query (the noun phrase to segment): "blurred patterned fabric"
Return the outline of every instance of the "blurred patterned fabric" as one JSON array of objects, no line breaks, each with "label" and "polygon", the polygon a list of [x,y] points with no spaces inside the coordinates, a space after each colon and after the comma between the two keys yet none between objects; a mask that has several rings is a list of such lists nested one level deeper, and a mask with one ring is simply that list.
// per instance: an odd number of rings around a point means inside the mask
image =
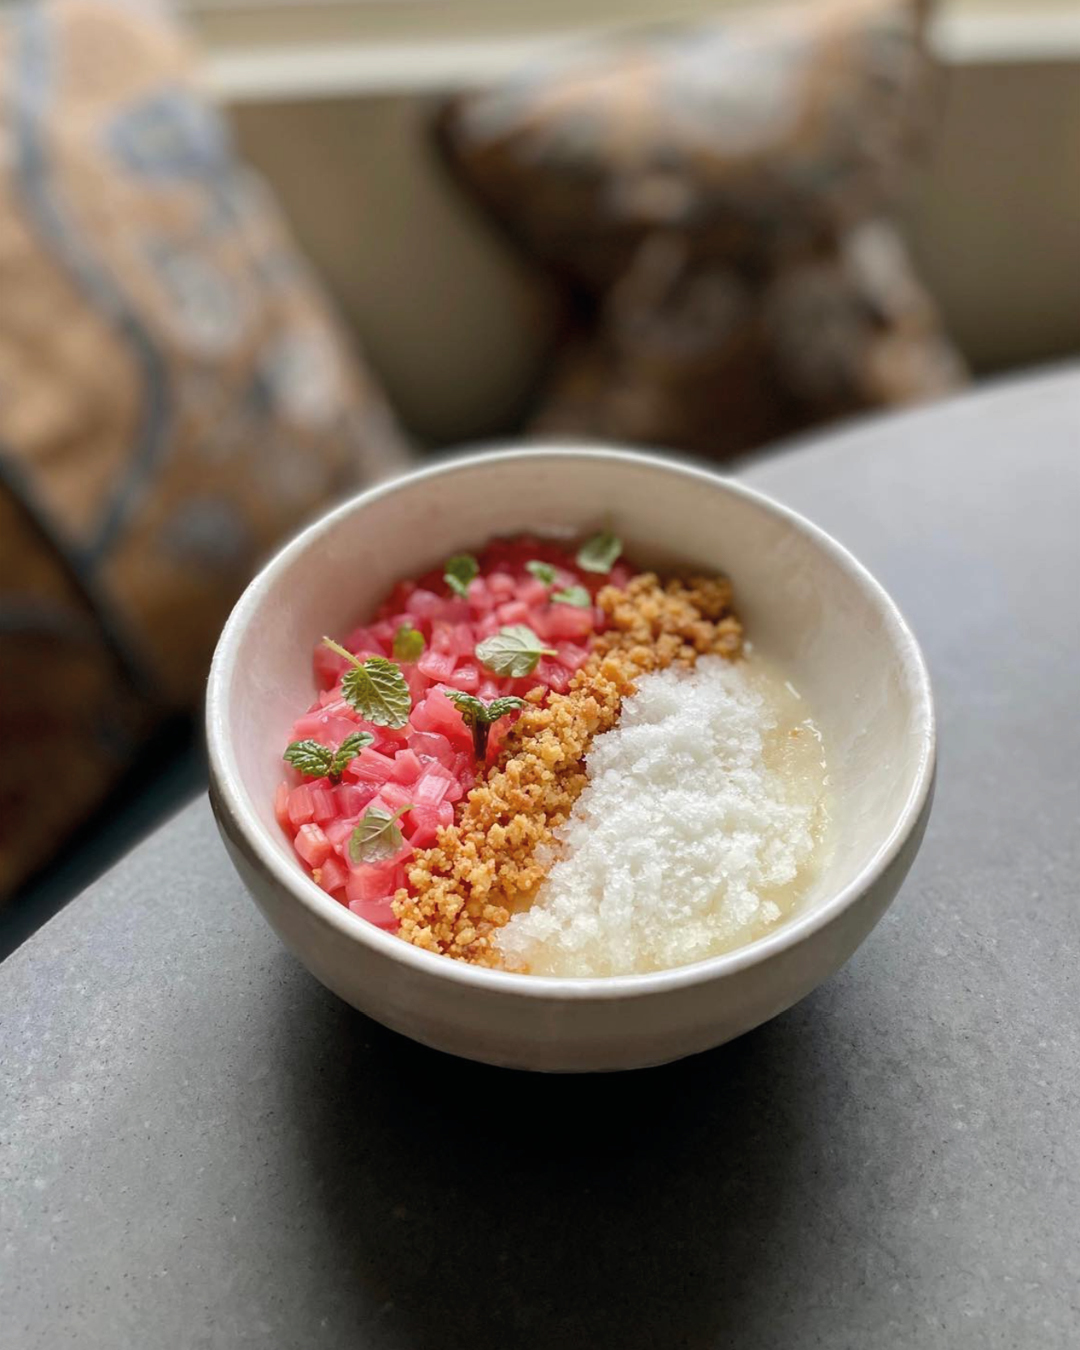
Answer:
[{"label": "blurred patterned fabric", "polygon": [[166,14],[145,1],[54,0],[9,9],[0,28],[0,899],[60,849],[68,832],[100,802],[169,710],[196,706],[219,626],[262,554],[328,500],[402,465],[403,443],[380,392],[352,354],[264,188],[233,156],[223,122],[195,85],[190,51]]},{"label": "blurred patterned fabric", "polygon": [[589,46],[525,72],[500,87],[451,99],[440,111],[436,130],[451,167],[526,250],[564,281],[573,298],[578,327],[540,400],[535,429],[679,447],[715,457],[729,456],[829,418],[936,396],[963,383],[965,371],[888,215],[931,97],[931,69],[923,44],[924,6],[915,0],[825,0],[719,22]]}]

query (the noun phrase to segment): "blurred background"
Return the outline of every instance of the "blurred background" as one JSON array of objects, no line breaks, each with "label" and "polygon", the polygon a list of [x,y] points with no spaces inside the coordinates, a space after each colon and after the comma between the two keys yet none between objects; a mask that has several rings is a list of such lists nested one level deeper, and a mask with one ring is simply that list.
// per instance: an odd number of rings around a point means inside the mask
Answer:
[{"label": "blurred background", "polygon": [[332,500],[460,442],[543,435],[603,438],[691,452],[727,469],[805,431],[959,392],[975,382],[1080,353],[1080,11],[1073,0],[692,0],[191,0],[171,6],[143,0],[0,0],[0,955],[204,782],[195,724],[209,657],[227,610],[261,558]]},{"label": "blurred background", "polygon": [[[552,334],[550,296],[536,291],[535,278],[440,171],[427,131],[430,101],[449,89],[502,80],[578,40],[659,24],[743,23],[771,11],[843,11],[845,7],[807,0],[790,7],[765,0],[537,0],[388,0],[335,4],[288,0],[268,5],[242,0],[193,0],[210,82],[227,103],[240,147],[274,185],[304,245],[363,339],[404,419],[432,442],[502,433],[527,409]],[[925,8],[925,40],[937,77],[913,96],[918,147],[896,187],[893,214],[955,342],[978,377],[1080,350],[1080,10],[1072,0],[942,0]],[[908,6],[868,6],[886,17]]]}]

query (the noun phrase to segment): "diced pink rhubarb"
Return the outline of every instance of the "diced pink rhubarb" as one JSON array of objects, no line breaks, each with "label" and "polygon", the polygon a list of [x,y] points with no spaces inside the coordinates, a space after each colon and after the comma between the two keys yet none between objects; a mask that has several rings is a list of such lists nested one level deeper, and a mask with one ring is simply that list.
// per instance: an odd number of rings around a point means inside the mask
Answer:
[{"label": "diced pink rhubarb", "polygon": [[588,658],[588,650],[569,642],[562,642],[557,645],[558,659],[561,664],[572,672],[577,672]]},{"label": "diced pink rhubarb", "polygon": [[281,782],[276,789],[274,803],[275,816],[282,829],[289,829],[291,822],[288,811],[290,789],[287,783]]},{"label": "diced pink rhubarb", "polygon": [[499,605],[496,611],[500,624],[505,626],[520,625],[528,625],[531,615],[530,607],[521,601],[515,600],[505,602]]},{"label": "diced pink rhubarb", "polygon": [[363,749],[351,762],[346,770],[346,776],[361,781],[383,783],[391,777],[394,762],[392,758],[368,746]]},{"label": "diced pink rhubarb", "polygon": [[575,641],[586,639],[594,630],[594,619],[592,607],[580,608],[567,604],[553,604],[546,617],[547,637],[555,643],[563,639]]},{"label": "diced pink rhubarb", "polygon": [[372,655],[389,656],[389,651],[371,628],[359,627],[349,634],[343,645],[349,650],[361,655]]},{"label": "diced pink rhubarb", "polygon": [[414,751],[409,747],[398,752],[395,758],[391,777],[393,781],[404,784],[412,783],[420,776],[423,767]]},{"label": "diced pink rhubarb", "polygon": [[313,871],[313,876],[319,886],[330,893],[343,889],[347,883],[348,872],[343,862],[332,853]]},{"label": "diced pink rhubarb", "polygon": [[335,685],[349,663],[335,652],[320,643],[316,648],[313,657],[313,665],[316,684],[319,688],[329,688]]},{"label": "diced pink rhubarb", "polygon": [[409,786],[390,781],[383,785],[379,793],[378,800],[391,814],[395,813],[405,806],[412,805],[412,793]]},{"label": "diced pink rhubarb", "polygon": [[503,598],[508,598],[516,592],[516,583],[513,575],[503,571],[494,571],[487,578],[487,586],[492,595]]},{"label": "diced pink rhubarb", "polygon": [[376,783],[343,783],[336,788],[336,799],[338,811],[345,817],[354,817],[360,814],[375,795]]},{"label": "diced pink rhubarb", "polygon": [[287,812],[290,823],[295,829],[313,820],[313,804],[310,790],[306,785],[302,784],[290,790]]},{"label": "diced pink rhubarb", "polygon": [[516,588],[516,598],[528,606],[535,607],[547,604],[549,599],[548,587],[540,580],[530,576],[528,580],[523,580]]},{"label": "diced pink rhubarb", "polygon": [[312,867],[318,867],[328,858],[332,850],[331,844],[319,825],[313,823],[302,825],[296,835],[295,848],[300,857]]},{"label": "diced pink rhubarb", "polygon": [[408,741],[409,745],[421,760],[428,758],[434,759],[447,766],[451,765],[455,759],[455,752],[446,737],[436,733],[426,732],[412,732],[409,736]]},{"label": "diced pink rhubarb", "polygon": [[456,656],[451,652],[441,652],[431,648],[422,655],[417,663],[417,669],[424,675],[433,681],[445,681],[452,673],[456,663]]},{"label": "diced pink rhubarb", "polygon": [[456,668],[447,678],[445,683],[455,689],[463,692],[476,694],[480,686],[479,668],[474,663],[464,663]]},{"label": "diced pink rhubarb", "polygon": [[336,816],[338,808],[335,793],[328,787],[313,788],[312,788],[313,817],[315,822],[320,825]]},{"label": "diced pink rhubarb", "polygon": [[385,930],[391,930],[397,927],[398,921],[391,908],[392,896],[387,896],[378,900],[370,901],[359,899],[348,901],[348,907],[352,913],[372,924]]},{"label": "diced pink rhubarb", "polygon": [[324,832],[334,849],[343,853],[354,830],[356,823],[355,819],[341,816],[325,824]]},{"label": "diced pink rhubarb", "polygon": [[392,862],[352,866],[346,884],[346,889],[349,899],[376,900],[393,894],[395,866]]},{"label": "diced pink rhubarb", "polygon": [[[507,693],[524,697],[538,687],[562,694],[589,655],[589,639],[605,622],[604,614],[593,606],[582,608],[552,602],[552,591],[583,585],[593,598],[603,584],[625,585],[630,572],[618,562],[608,578],[582,572],[569,554],[555,544],[533,537],[494,540],[479,556],[481,573],[469,583],[467,599],[455,595],[446,583],[441,565],[422,577],[398,582],[373,620],[348,632],[343,645],[360,657],[391,655],[394,636],[404,623],[418,629],[427,643],[418,662],[401,663],[412,701],[408,725],[399,729],[370,725],[342,696],[339,680],[350,663],[320,643],[313,658],[318,694],[294,724],[290,740],[313,739],[333,750],[358,729],[373,739],[344,769],[339,783],[306,777],[290,765],[275,793],[273,811],[318,885],[368,921],[391,930],[396,927],[390,897],[407,883],[405,865],[416,850],[436,844],[439,828],[453,823],[456,803],[474,788],[477,771],[472,734],[446,690],[473,694],[487,702]],[[558,655],[542,658],[530,675],[515,679],[498,676],[476,660],[475,645],[511,624],[526,624]],[[358,822],[371,807],[392,815],[406,805],[410,808],[397,822],[404,840],[396,858],[376,864],[352,863],[348,845]],[[488,762],[496,760],[517,715],[510,715],[490,728]],[[528,570],[533,559],[552,565],[556,581],[548,586]]]},{"label": "diced pink rhubarb", "polygon": [[565,693],[569,685],[571,676],[569,671],[555,660],[548,658],[542,658],[538,665],[536,673],[539,681],[544,682],[554,693]]},{"label": "diced pink rhubarb", "polygon": [[414,785],[413,799],[416,804],[435,806],[442,802],[454,787],[461,788],[452,772],[436,761],[426,766],[423,772]]}]

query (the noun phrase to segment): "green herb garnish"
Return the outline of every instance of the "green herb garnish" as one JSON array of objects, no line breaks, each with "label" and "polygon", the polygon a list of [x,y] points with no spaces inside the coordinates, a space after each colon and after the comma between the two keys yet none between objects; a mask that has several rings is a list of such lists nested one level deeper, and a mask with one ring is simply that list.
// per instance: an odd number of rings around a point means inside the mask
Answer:
[{"label": "green herb garnish", "polygon": [[394,857],[402,848],[404,838],[396,822],[408,811],[414,808],[408,803],[392,815],[375,806],[369,807],[354,829],[349,839],[348,850],[351,861],[355,864],[386,861]]},{"label": "green herb garnish", "polygon": [[604,574],[608,574],[622,551],[622,541],[610,531],[603,531],[593,536],[582,544],[577,554],[577,563],[583,570]]},{"label": "green herb garnish", "polygon": [[475,654],[484,666],[498,675],[519,678],[533,674],[541,656],[555,656],[558,652],[542,645],[540,638],[527,625],[514,625],[501,628],[499,632],[476,645]]},{"label": "green herb garnish", "polygon": [[490,726],[511,712],[525,706],[525,701],[517,696],[500,696],[486,704],[476,696],[462,691],[446,689],[445,693],[460,711],[464,722],[472,731],[476,759],[482,763],[486,758]]},{"label": "green herb garnish", "polygon": [[397,630],[393,638],[392,654],[397,661],[414,662],[422,655],[425,649],[425,641],[421,632],[408,623],[404,623]]},{"label": "green herb garnish", "polygon": [[591,607],[592,599],[588,590],[584,586],[576,585],[563,590],[552,593],[551,598],[552,602],[583,608]]},{"label": "green herb garnish", "polygon": [[347,649],[328,637],[323,637],[323,644],[352,663],[352,668],[346,671],[341,678],[342,697],[366,720],[376,725],[401,729],[408,721],[412,703],[408,685],[399,666],[385,658],[374,656],[362,661]]},{"label": "green herb garnish", "polygon": [[336,751],[313,739],[307,739],[291,742],[282,758],[309,777],[327,777],[333,782],[339,781],[345,767],[363,748],[371,744],[375,738],[369,732],[359,731],[348,735]]},{"label": "green herb garnish", "polygon": [[525,568],[545,585],[549,587],[555,584],[557,577],[557,573],[555,567],[548,563],[538,560],[531,560],[525,563]]},{"label": "green herb garnish", "polygon": [[444,572],[444,579],[451,590],[461,598],[468,598],[468,585],[479,573],[479,565],[476,558],[469,554],[455,555],[446,561]]}]

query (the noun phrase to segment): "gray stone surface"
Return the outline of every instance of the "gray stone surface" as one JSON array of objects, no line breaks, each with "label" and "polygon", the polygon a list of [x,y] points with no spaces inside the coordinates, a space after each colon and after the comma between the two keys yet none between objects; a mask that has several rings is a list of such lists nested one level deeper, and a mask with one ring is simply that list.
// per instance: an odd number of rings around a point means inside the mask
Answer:
[{"label": "gray stone surface", "polygon": [[937,686],[942,738],[938,798],[923,852],[891,913],[846,970],[801,1005],[739,1042],[678,1066],[615,1078],[543,1079],[459,1063],[401,1040],[335,1001],[281,951],[232,876],[203,803],[190,807],[0,966],[0,1343],[8,1350],[51,1347],[475,1348],[636,1347],[1071,1348],[1080,1344],[1080,1043],[1078,519],[1080,515],[1080,375],[1059,373],[851,432],[754,467],[745,476],[818,520],[856,550],[900,600],[925,644]]}]

